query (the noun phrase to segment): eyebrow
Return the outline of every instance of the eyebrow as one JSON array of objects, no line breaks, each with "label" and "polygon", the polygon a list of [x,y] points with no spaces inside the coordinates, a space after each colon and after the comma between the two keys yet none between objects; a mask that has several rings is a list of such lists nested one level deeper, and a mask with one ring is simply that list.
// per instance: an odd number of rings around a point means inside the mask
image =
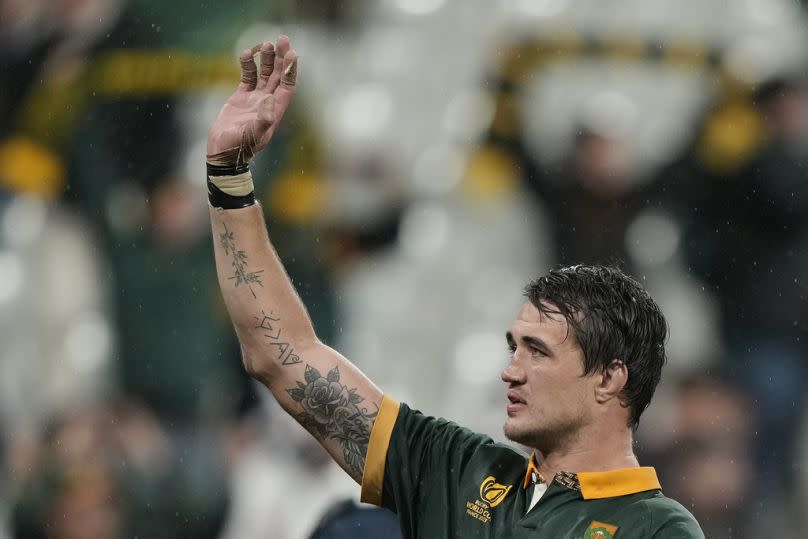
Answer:
[{"label": "eyebrow", "polygon": [[[523,344],[540,349],[544,353],[550,357],[552,354],[552,349],[547,345],[545,341],[537,337],[526,335],[520,339]],[[515,345],[515,340],[511,331],[507,331],[505,336],[509,345]]]}]

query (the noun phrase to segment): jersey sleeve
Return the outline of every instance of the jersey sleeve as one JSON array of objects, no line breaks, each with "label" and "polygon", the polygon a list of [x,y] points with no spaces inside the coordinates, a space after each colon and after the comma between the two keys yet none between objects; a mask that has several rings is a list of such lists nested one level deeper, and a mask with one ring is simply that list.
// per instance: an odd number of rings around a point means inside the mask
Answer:
[{"label": "jersey sleeve", "polygon": [[488,437],[459,426],[450,421],[426,416],[385,396],[372,431],[362,483],[362,501],[384,507],[398,513],[402,522],[417,520],[421,502],[428,493],[433,498],[452,499],[464,466],[479,447],[493,441]]}]

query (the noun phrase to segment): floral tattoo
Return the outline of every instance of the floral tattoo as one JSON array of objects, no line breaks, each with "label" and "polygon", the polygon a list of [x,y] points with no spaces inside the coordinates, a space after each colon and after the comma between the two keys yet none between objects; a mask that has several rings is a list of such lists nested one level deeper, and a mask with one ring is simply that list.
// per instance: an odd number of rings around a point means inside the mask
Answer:
[{"label": "floral tattoo", "polygon": [[316,368],[306,365],[304,377],[305,383],[297,382],[298,387],[287,389],[287,393],[302,406],[303,411],[298,418],[302,425],[322,439],[335,439],[341,444],[345,461],[353,476],[362,477],[373,421],[379,410],[371,412],[366,408],[358,406],[366,399],[357,393],[355,388],[351,389],[340,383],[340,373],[338,367],[334,367],[324,378]]}]

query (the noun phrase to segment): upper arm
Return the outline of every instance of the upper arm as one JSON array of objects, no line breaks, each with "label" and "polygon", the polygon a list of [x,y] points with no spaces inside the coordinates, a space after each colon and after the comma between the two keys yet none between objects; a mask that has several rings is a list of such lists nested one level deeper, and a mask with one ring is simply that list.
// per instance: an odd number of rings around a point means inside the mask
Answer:
[{"label": "upper arm", "polygon": [[[355,480],[361,483],[372,429],[380,408],[383,396],[380,389],[338,352],[321,343],[315,343],[304,348],[296,348],[293,358],[281,361],[272,376],[264,383],[284,409],[291,415],[317,439],[343,469]],[[271,349],[252,353],[279,353]],[[289,354],[288,348],[284,353]]]}]

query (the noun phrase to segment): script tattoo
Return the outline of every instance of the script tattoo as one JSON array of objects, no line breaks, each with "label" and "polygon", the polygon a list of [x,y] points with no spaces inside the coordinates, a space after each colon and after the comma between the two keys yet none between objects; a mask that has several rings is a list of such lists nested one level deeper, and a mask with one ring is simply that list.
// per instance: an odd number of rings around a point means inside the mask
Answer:
[{"label": "script tattoo", "polygon": [[371,412],[366,408],[358,406],[366,399],[357,393],[355,388],[351,389],[340,383],[340,373],[338,367],[334,367],[324,378],[317,369],[306,364],[304,376],[305,383],[298,381],[295,388],[287,389],[287,393],[302,406],[303,410],[298,419],[303,426],[322,439],[335,439],[341,444],[346,465],[355,477],[362,477],[373,421],[379,410]]},{"label": "script tattoo", "polygon": [[265,335],[269,341],[270,345],[275,346],[278,352],[278,357],[282,365],[292,365],[300,363],[301,360],[290,343],[281,338],[282,329],[279,325],[280,318],[275,318],[271,310],[268,315],[263,309],[260,317],[255,317],[257,324],[256,328],[260,328],[266,331]]},{"label": "script tattoo", "polygon": [[233,257],[232,264],[235,272],[233,276],[228,278],[235,281],[235,286],[237,287],[242,284],[246,284],[254,298],[257,298],[251,285],[256,284],[263,287],[260,275],[264,270],[248,271],[246,266],[247,256],[245,251],[237,248],[233,232],[228,230],[226,224],[224,224],[224,233],[220,234],[220,244],[226,255]]}]

